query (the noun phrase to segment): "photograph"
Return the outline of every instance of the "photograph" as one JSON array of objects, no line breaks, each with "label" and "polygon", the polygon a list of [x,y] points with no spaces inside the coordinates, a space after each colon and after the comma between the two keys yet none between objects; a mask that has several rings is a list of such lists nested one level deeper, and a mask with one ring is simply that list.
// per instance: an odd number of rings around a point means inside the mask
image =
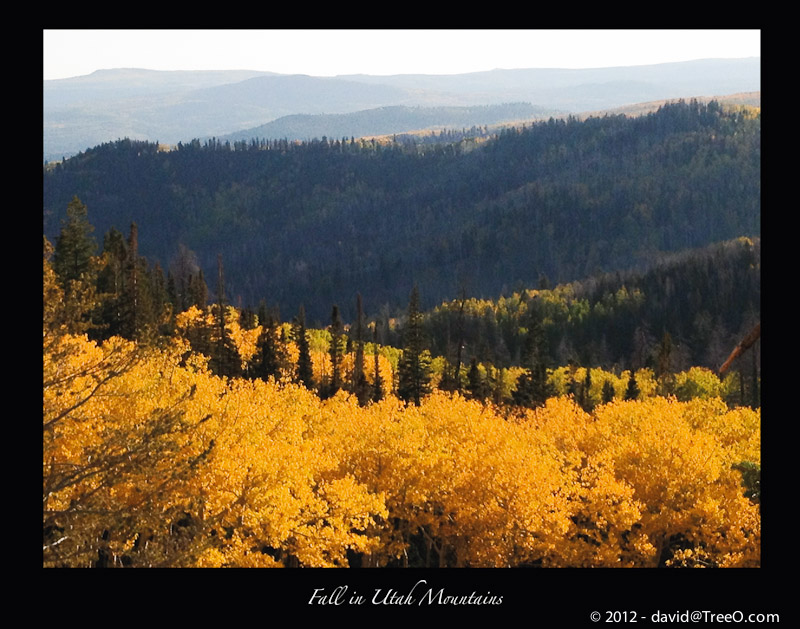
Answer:
[{"label": "photograph", "polygon": [[[761,29],[44,29],[43,42],[43,568],[82,568],[75,581],[93,587],[120,587],[115,577],[96,578],[98,568],[148,568],[154,583],[185,579],[194,586],[261,591],[296,615],[459,614],[511,619],[524,612],[534,625],[777,623],[787,620],[779,593],[765,586],[770,567],[782,561],[761,536]],[[43,570],[54,586],[64,572]]]}]

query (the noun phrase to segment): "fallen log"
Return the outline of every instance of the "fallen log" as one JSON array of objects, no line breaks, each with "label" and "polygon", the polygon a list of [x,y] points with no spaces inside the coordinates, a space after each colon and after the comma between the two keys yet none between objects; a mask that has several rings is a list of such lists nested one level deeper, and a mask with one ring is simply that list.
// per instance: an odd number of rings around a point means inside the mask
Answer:
[{"label": "fallen log", "polygon": [[737,346],[736,346],[727,359],[719,369],[719,375],[723,375],[730,366],[732,362],[756,342],[760,336],[760,321]]}]

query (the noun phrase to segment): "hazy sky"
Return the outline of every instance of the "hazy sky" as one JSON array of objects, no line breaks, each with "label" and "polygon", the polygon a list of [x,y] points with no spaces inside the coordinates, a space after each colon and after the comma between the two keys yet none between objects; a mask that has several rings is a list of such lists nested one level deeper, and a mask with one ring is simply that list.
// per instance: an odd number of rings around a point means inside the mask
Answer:
[{"label": "hazy sky", "polygon": [[122,68],[142,68],[160,70],[217,70],[243,69],[318,76],[360,73],[381,75],[410,73],[447,74],[506,68],[581,68],[647,64],[707,58],[735,58],[760,56],[761,36],[759,29],[727,30],[458,30],[43,30],[43,76],[44,80],[84,75],[99,69]]}]

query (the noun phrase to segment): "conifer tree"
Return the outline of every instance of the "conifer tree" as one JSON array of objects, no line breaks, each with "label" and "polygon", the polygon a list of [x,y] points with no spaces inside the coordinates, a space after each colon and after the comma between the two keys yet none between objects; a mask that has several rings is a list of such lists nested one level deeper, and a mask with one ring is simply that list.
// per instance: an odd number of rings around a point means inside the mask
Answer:
[{"label": "conifer tree", "polygon": [[51,264],[54,248],[45,236],[43,240],[44,286],[44,319],[45,323],[44,338],[45,347],[52,343],[57,343],[63,334],[82,334],[93,331],[94,326],[91,317],[98,307],[98,302],[93,278],[89,277],[70,282],[67,291],[62,288]]},{"label": "conifer tree", "polygon": [[163,333],[168,333],[172,326],[172,317],[173,313],[170,304],[167,287],[167,283],[162,268],[157,261],[150,270],[148,283],[150,287],[152,314],[154,318],[154,323],[160,327]]},{"label": "conifer tree", "polygon": [[605,404],[611,402],[615,397],[615,391],[613,385],[610,380],[606,380],[603,385],[602,392],[602,402]]},{"label": "conifer tree", "polygon": [[398,396],[406,402],[413,401],[418,407],[423,397],[430,392],[430,353],[425,349],[422,326],[422,316],[419,306],[419,294],[417,286],[415,285],[410,296],[403,352],[399,367]]},{"label": "conifer tree", "polygon": [[235,377],[241,375],[241,361],[234,343],[227,330],[227,306],[225,296],[225,284],[222,257],[219,253],[218,262],[217,303],[214,311],[215,319],[215,340],[214,355],[209,363],[213,371],[218,375]]},{"label": "conifer tree", "polygon": [[91,235],[94,229],[88,220],[88,209],[76,195],[67,207],[67,217],[62,223],[62,227],[56,242],[52,267],[61,285],[65,287],[71,281],[80,279],[89,269],[90,261],[96,250],[96,242]]},{"label": "conifer tree", "polygon": [[249,305],[241,310],[239,320],[240,326],[245,330],[253,330],[256,326],[256,314]]},{"label": "conifer tree", "polygon": [[122,334],[123,317],[122,312],[125,281],[125,268],[127,257],[127,245],[123,234],[115,228],[111,228],[104,237],[102,254],[103,260],[103,267],[98,276],[97,283],[97,290],[103,297],[100,311],[96,313],[95,323],[98,329],[102,329],[102,336],[106,338]]},{"label": "conifer tree", "polygon": [[468,388],[471,399],[483,400],[485,397],[485,384],[479,368],[476,357],[472,357],[470,367],[468,374]]},{"label": "conifer tree", "polygon": [[365,372],[364,341],[364,316],[362,298],[359,293],[357,296],[357,316],[355,334],[355,348],[354,365],[352,379],[352,390],[358,399],[360,404],[364,405],[370,396],[369,386],[366,379]]},{"label": "conifer tree", "polygon": [[671,336],[668,332],[664,332],[658,351],[656,369],[656,378],[658,382],[658,394],[664,396],[674,393],[675,378],[672,372],[672,350],[673,348]]},{"label": "conifer tree", "polygon": [[338,306],[334,305],[332,309],[331,318],[331,324],[329,328],[331,338],[329,352],[332,370],[331,377],[327,392],[328,396],[332,396],[336,394],[341,387],[341,368],[343,356],[342,347],[342,331],[343,327],[339,312]]},{"label": "conifer tree", "polygon": [[132,222],[128,241],[125,278],[123,314],[123,335],[130,339],[142,340],[146,334],[147,328],[152,321],[151,302],[146,279],[146,263],[138,257],[138,226]]},{"label": "conifer tree", "polygon": [[218,372],[224,371],[223,366],[224,360],[223,356],[224,352],[223,348],[226,335],[225,298],[224,273],[221,254],[218,254],[217,263],[218,276],[217,279],[217,297],[216,320],[218,339],[216,352],[217,356]]},{"label": "conifer tree", "polygon": [[579,390],[578,384],[576,380],[576,365],[570,360],[567,387],[567,394],[578,400],[579,404],[583,404],[582,389]]},{"label": "conifer tree", "polygon": [[531,408],[543,405],[548,398],[552,396],[553,392],[548,382],[547,373],[547,363],[545,338],[541,325],[536,316],[533,312],[529,319],[528,331],[526,335],[522,352],[522,365],[525,369],[518,379],[516,389],[513,394],[513,399],[516,404]]},{"label": "conifer tree", "polygon": [[174,275],[173,275],[171,270],[167,270],[166,286],[167,294],[169,302],[172,304],[172,308],[174,313],[182,312],[176,284]]},{"label": "conifer tree", "polygon": [[140,284],[138,257],[138,228],[136,223],[132,223],[130,227],[128,246],[127,274],[125,307],[126,321],[126,331],[128,338],[136,338],[140,329],[141,321]]},{"label": "conifer tree", "polygon": [[256,377],[266,381],[270,378],[280,379],[285,358],[278,332],[277,317],[267,308],[263,300],[259,307],[258,320],[262,328],[257,344],[257,364],[252,373]]},{"label": "conifer tree", "polygon": [[372,400],[376,402],[380,401],[383,397],[383,382],[380,374],[379,361],[378,330],[378,322],[376,321],[373,328],[374,360],[374,374],[373,383]]},{"label": "conifer tree", "polygon": [[496,375],[492,392],[492,399],[495,404],[502,404],[504,400],[504,393],[503,389],[506,369],[500,368],[496,370]]},{"label": "conifer tree", "polygon": [[[171,261],[169,268],[169,275],[171,279],[173,304],[176,312],[184,312],[192,305],[196,305],[203,310],[207,303],[208,291],[199,266],[196,254],[181,243],[177,253]],[[203,280],[201,284],[195,285],[197,275]]]},{"label": "conifer tree", "polygon": [[453,367],[448,359],[445,356],[442,368],[442,374],[438,384],[440,390],[449,392],[455,390],[455,379],[453,375]]},{"label": "conifer tree", "polygon": [[624,399],[627,400],[634,400],[638,399],[640,391],[637,383],[635,377],[635,373],[633,369],[631,369]]},{"label": "conifer tree", "polygon": [[190,276],[189,281],[188,307],[193,305],[201,310],[205,309],[208,302],[208,287],[202,269],[198,269],[197,273]]},{"label": "conifer tree", "polygon": [[590,393],[592,383],[591,376],[591,368],[587,366],[586,369],[586,374],[583,385],[581,389],[581,405],[584,410],[588,412],[591,412],[593,405]]},{"label": "conifer tree", "polygon": [[297,345],[299,353],[295,380],[309,389],[313,389],[314,385],[313,372],[309,344],[306,332],[305,321],[305,311],[302,304],[299,309],[298,315],[294,318],[292,328],[292,339]]},{"label": "conifer tree", "polygon": [[457,343],[457,355],[454,373],[456,381],[456,391],[461,391],[461,376],[462,356],[464,348],[464,335],[465,317],[466,295],[466,290],[462,288],[462,292],[459,306],[458,327],[457,334],[458,338]]},{"label": "conifer tree", "polygon": [[659,347],[657,362],[657,368],[656,377],[659,378],[671,371],[671,364],[672,342],[670,334],[665,331],[662,337],[662,341]]}]

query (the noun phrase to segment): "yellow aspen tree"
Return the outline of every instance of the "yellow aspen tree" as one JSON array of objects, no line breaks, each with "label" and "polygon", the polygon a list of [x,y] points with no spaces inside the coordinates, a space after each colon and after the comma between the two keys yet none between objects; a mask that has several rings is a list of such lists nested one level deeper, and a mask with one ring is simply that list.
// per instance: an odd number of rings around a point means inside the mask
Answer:
[{"label": "yellow aspen tree", "polygon": [[640,532],[648,537],[650,545],[643,554],[629,556],[634,565],[655,566],[669,561],[675,549],[700,554],[707,565],[728,565],[739,560],[753,564],[760,554],[760,520],[757,506],[745,497],[741,485],[741,475],[731,467],[732,444],[726,445],[711,433],[696,428],[699,414],[724,414],[726,410],[722,403],[682,403],[672,399],[656,397],[638,402],[622,402],[605,405],[597,410],[597,419],[585,441],[588,453],[605,451],[610,453],[617,479],[630,485],[634,491],[633,498],[641,504],[642,515],[638,522]]}]

